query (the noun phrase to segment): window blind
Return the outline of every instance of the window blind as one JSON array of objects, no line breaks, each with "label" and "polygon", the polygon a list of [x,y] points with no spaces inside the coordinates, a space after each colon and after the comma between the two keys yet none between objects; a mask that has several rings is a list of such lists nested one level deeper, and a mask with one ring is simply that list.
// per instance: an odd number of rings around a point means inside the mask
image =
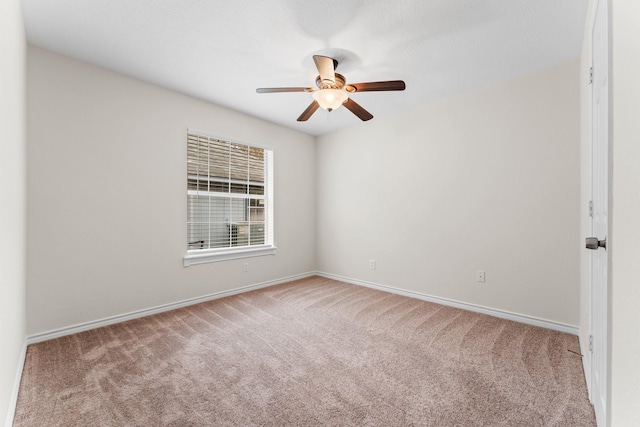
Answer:
[{"label": "window blind", "polygon": [[272,168],[273,158],[271,150],[226,140],[189,131],[187,135],[187,242],[189,251],[220,250],[231,248],[254,247],[273,244],[273,181]]}]

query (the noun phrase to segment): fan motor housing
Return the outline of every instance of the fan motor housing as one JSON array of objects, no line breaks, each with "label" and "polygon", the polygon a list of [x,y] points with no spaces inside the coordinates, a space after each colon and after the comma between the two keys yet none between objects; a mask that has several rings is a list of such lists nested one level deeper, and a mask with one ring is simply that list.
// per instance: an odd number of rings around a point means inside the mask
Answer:
[{"label": "fan motor housing", "polygon": [[320,76],[317,76],[316,81],[316,86],[320,89],[341,89],[346,85],[346,80],[343,75],[339,74],[340,73],[335,73],[335,82],[323,81]]}]

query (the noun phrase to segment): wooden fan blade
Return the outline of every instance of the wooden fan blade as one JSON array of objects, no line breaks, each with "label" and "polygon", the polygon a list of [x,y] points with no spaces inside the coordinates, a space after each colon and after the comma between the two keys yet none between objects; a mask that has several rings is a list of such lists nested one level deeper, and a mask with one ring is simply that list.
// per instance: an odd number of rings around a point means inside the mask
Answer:
[{"label": "wooden fan blade", "polygon": [[343,104],[343,105],[363,121],[368,121],[374,117],[366,110],[350,98]]},{"label": "wooden fan blade", "polygon": [[395,80],[391,81],[370,82],[350,84],[345,87],[346,91],[351,93],[355,92],[376,91],[398,91],[405,90],[406,86],[404,81],[400,80]]},{"label": "wooden fan blade", "polygon": [[312,115],[319,107],[319,106],[318,102],[314,100],[304,111],[298,118],[297,121],[307,121]]},{"label": "wooden fan blade", "polygon": [[333,59],[329,57],[318,55],[314,55],[313,58],[314,61],[319,73],[321,81],[327,81],[331,84],[335,84],[335,64]]},{"label": "wooden fan blade", "polygon": [[269,93],[290,92],[310,92],[314,90],[312,88],[296,87],[280,87],[278,88],[257,88],[256,91],[258,93]]}]

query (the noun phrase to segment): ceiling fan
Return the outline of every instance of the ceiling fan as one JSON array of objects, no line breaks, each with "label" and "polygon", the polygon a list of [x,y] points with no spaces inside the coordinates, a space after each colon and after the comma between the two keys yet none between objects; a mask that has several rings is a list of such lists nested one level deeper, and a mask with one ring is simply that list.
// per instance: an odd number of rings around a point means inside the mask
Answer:
[{"label": "ceiling fan", "polygon": [[350,98],[349,94],[357,92],[376,91],[397,91],[404,90],[406,86],[404,81],[398,80],[347,84],[344,76],[335,72],[339,61],[329,57],[320,55],[314,55],[313,59],[319,74],[316,79],[317,88],[307,87],[295,87],[261,88],[256,89],[256,93],[303,92],[312,93],[314,100],[297,119],[297,121],[307,121],[320,106],[330,112],[343,105],[363,121],[371,120],[374,116]]}]

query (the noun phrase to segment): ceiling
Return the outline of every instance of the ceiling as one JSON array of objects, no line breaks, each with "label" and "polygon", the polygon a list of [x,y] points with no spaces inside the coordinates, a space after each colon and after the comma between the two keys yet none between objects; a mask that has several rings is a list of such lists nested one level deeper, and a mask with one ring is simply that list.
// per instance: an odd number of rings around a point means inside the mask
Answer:
[{"label": "ceiling", "polygon": [[368,126],[343,107],[330,113],[320,108],[307,122],[296,122],[297,118],[312,101],[310,93],[256,94],[257,87],[313,86],[317,73],[311,55],[322,54],[339,60],[337,71],[346,76],[348,83],[402,79],[408,87],[402,92],[370,92],[352,94],[352,98],[378,118],[463,91],[537,71],[579,58],[587,10],[588,0],[241,0],[22,0],[27,38],[31,44],[84,61],[312,135],[320,135],[353,125]]}]

